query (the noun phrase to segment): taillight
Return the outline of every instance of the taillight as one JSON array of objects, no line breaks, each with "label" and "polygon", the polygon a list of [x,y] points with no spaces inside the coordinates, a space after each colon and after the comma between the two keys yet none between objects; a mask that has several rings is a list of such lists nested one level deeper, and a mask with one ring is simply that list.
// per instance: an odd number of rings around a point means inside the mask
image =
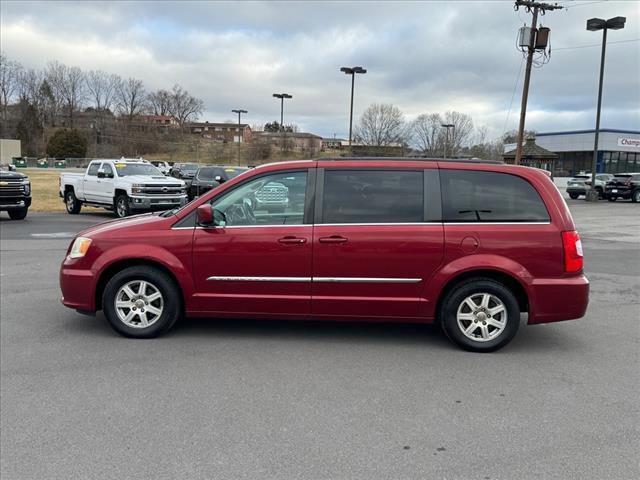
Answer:
[{"label": "taillight", "polygon": [[564,256],[564,265],[566,273],[576,273],[581,271],[584,265],[582,244],[579,235],[576,231],[562,231],[562,237]]}]

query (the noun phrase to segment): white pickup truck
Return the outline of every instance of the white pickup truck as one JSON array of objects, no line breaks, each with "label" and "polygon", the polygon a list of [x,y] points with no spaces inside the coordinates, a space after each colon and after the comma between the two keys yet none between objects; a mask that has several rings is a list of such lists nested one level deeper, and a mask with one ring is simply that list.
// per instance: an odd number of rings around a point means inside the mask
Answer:
[{"label": "white pickup truck", "polygon": [[59,194],[64,200],[67,212],[71,214],[79,213],[83,204],[113,210],[118,217],[126,217],[136,210],[165,210],[181,206],[187,203],[186,184],[181,180],[164,176],[156,167],[145,161],[126,159],[117,160],[94,160],[90,162],[85,173],[61,173],[60,178],[60,189]]}]

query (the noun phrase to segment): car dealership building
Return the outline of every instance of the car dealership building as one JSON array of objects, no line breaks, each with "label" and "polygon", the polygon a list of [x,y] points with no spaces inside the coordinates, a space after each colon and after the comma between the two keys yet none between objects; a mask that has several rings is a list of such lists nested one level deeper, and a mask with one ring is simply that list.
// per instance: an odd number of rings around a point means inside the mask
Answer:
[{"label": "car dealership building", "polygon": [[[578,130],[576,131],[548,132],[535,134],[535,144],[558,155],[554,161],[553,174],[557,177],[573,176],[582,172],[590,172],[593,158],[595,130]],[[611,173],[640,172],[640,131],[613,129],[600,128],[597,168],[597,173]],[[516,144],[505,145],[505,151],[515,149]]]},{"label": "car dealership building", "polygon": [[[595,130],[580,130],[576,131],[536,133],[536,144],[558,155],[554,169],[554,176],[570,176],[583,172],[590,172],[593,158]],[[611,173],[640,172],[640,131],[610,129],[600,128],[597,167],[597,173]]]}]

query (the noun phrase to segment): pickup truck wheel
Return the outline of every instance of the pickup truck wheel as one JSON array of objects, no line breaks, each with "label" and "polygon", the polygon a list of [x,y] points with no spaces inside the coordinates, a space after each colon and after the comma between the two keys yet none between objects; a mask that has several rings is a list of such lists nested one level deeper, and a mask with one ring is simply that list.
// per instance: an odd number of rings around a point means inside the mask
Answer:
[{"label": "pickup truck wheel", "polygon": [[68,190],[65,194],[65,203],[66,209],[69,214],[78,214],[80,211],[82,206],[81,202],[77,199],[73,190]]},{"label": "pickup truck wheel", "polygon": [[181,296],[178,287],[170,276],[156,268],[144,266],[135,266],[123,270],[114,275],[106,285],[103,296],[103,312],[114,330],[123,336],[135,338],[151,338],[159,336],[169,330],[175,323],[181,315],[182,309],[180,300]]},{"label": "pickup truck wheel", "polygon": [[27,215],[28,209],[28,207],[23,207],[18,209],[8,210],[9,217],[13,220],[20,220],[24,219]]},{"label": "pickup truck wheel", "polygon": [[575,193],[570,193],[569,196],[571,199],[577,199],[579,196],[579,194]]},{"label": "pickup truck wheel", "polygon": [[121,194],[116,197],[114,204],[114,211],[117,217],[122,218],[129,216],[130,214],[129,197],[125,194]]},{"label": "pickup truck wheel", "polygon": [[639,203],[640,201],[640,189],[638,190],[636,190],[632,195],[632,202],[635,203]]},{"label": "pickup truck wheel", "polygon": [[476,352],[490,352],[501,348],[511,341],[519,329],[520,317],[520,311],[518,303],[512,292],[504,285],[491,279],[485,278],[475,278],[461,284],[449,292],[442,302],[439,319],[444,330],[449,339],[464,349]]}]

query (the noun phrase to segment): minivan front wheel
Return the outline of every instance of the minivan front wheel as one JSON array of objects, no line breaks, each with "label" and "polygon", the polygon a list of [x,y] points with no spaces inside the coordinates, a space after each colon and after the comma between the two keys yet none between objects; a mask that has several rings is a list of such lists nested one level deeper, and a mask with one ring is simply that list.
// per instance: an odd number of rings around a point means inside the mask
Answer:
[{"label": "minivan front wheel", "polygon": [[488,352],[497,350],[509,343],[518,331],[520,320],[520,311],[517,300],[511,291],[504,285],[492,279],[480,278],[467,281],[459,285],[449,292],[443,301],[440,313],[440,322],[446,334],[454,343],[467,350],[478,352]]},{"label": "minivan front wheel", "polygon": [[173,279],[163,271],[149,266],[135,266],[123,270],[114,275],[108,282],[105,288],[103,296],[103,311],[112,328],[122,335],[135,338],[150,338],[158,336],[169,330],[181,315],[181,295],[178,287]]}]

